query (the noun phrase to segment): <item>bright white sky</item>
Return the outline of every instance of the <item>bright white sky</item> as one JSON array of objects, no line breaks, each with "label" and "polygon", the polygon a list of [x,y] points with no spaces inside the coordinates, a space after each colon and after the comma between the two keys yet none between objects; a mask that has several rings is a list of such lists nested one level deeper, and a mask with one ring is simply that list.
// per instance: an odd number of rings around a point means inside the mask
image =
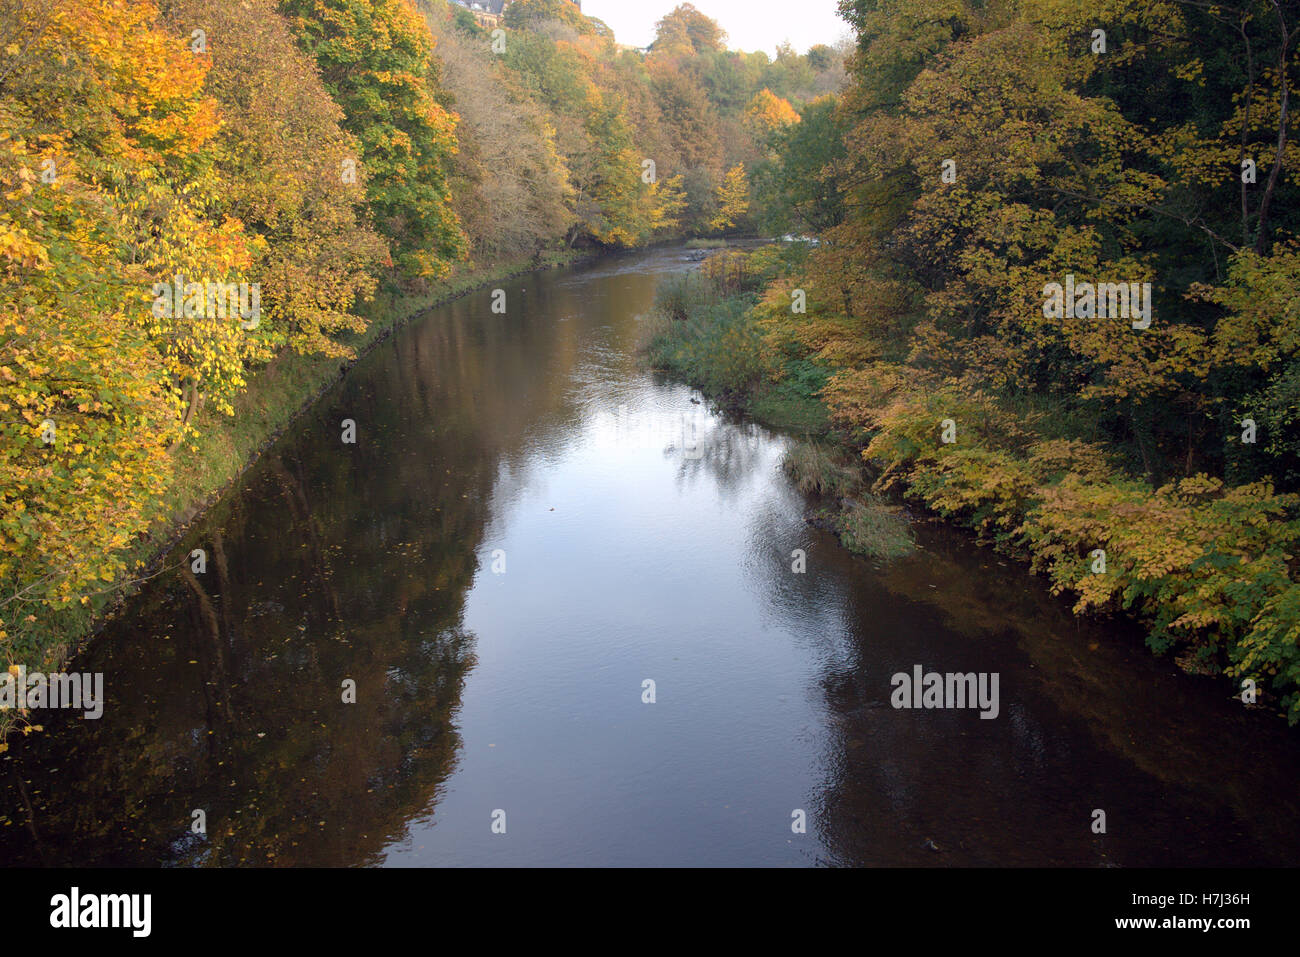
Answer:
[{"label": "bright white sky", "polygon": [[[850,31],[849,26],[837,16],[837,0],[691,0],[696,8],[719,23],[728,34],[727,47],[751,52],[761,50],[773,55],[777,45],[787,38],[799,53],[818,43],[832,44]],[[678,5],[679,0],[581,0],[583,13],[602,20],[614,31],[617,42],[644,47],[654,40],[654,24]]]}]

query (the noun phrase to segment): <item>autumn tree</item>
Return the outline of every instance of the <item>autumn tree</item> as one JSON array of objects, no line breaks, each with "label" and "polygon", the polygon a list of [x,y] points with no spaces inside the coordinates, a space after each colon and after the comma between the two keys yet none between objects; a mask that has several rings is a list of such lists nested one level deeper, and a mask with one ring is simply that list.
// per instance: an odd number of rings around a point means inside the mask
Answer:
[{"label": "autumn tree", "polygon": [[221,191],[217,212],[240,222],[259,238],[249,276],[261,285],[262,320],[294,350],[345,357],[353,353],[336,338],[340,333],[359,332],[366,326],[354,307],[375,290],[374,274],[387,254],[384,242],[364,223],[366,170],[357,141],[339,127],[344,114],[324,90],[314,62],[297,48],[287,23],[270,0],[248,0],[239,8],[211,0],[177,0],[168,6],[168,20],[180,36],[202,28],[212,63],[206,85],[219,104],[224,127],[212,145],[218,173],[228,186]]},{"label": "autumn tree", "polygon": [[679,5],[657,22],[653,48],[656,56],[690,55],[723,49],[726,35],[717,22],[701,12],[693,4],[685,3]]},{"label": "autumn tree", "polygon": [[759,137],[766,137],[775,131],[800,121],[800,117],[789,102],[773,93],[770,89],[764,87],[751,100],[746,112],[747,119]]},{"label": "autumn tree", "polygon": [[179,275],[191,280],[234,281],[247,278],[252,244],[238,223],[214,212],[220,182],[213,171],[210,144],[219,122],[217,104],[203,92],[209,60],[194,53],[185,38],[161,28],[153,4],[120,0],[59,0],[31,30],[13,24],[25,11],[0,6],[0,35],[23,37],[23,43],[6,46],[0,73],[0,178],[0,281],[5,289],[0,312],[0,496],[4,518],[0,531],[0,644],[36,659],[76,609],[108,590],[128,570],[122,551],[152,521],[174,465],[168,455],[202,395],[224,408],[243,383],[245,364],[268,355],[265,340],[200,306],[188,315],[160,315],[153,307],[153,289]]},{"label": "autumn tree", "polygon": [[404,0],[282,0],[280,7],[289,17],[301,47],[315,59],[327,91],[344,112],[343,127],[360,143],[369,206],[376,226],[392,245],[403,270],[425,277],[440,277],[466,253],[466,240],[453,211],[447,176],[456,149],[455,116],[437,102],[432,38],[422,17]]},{"label": "autumn tree", "polygon": [[427,15],[438,42],[439,56],[444,66],[444,83],[460,119],[460,144],[452,183],[454,208],[471,241],[473,258],[483,262],[535,254],[567,236],[574,220],[569,170],[558,146],[554,120],[509,73],[477,31],[468,35],[450,27],[447,10],[428,5]]},{"label": "autumn tree", "polygon": [[733,227],[744,217],[749,207],[749,185],[743,165],[736,165],[727,172],[719,189],[717,200],[718,212],[708,225],[714,231],[721,232]]}]

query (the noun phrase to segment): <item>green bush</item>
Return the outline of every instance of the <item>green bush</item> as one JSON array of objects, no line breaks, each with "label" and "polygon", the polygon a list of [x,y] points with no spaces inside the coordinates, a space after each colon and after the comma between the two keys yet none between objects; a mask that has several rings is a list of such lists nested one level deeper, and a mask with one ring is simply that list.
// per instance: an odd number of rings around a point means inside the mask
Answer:
[{"label": "green bush", "polygon": [[853,552],[881,560],[897,559],[910,554],[915,547],[909,524],[899,509],[873,498],[851,501],[840,518],[840,537],[844,545]]},{"label": "green bush", "polygon": [[863,480],[860,467],[841,452],[823,443],[815,441],[799,441],[792,444],[786,452],[783,461],[783,468],[802,492],[838,498],[853,494],[862,488]]}]

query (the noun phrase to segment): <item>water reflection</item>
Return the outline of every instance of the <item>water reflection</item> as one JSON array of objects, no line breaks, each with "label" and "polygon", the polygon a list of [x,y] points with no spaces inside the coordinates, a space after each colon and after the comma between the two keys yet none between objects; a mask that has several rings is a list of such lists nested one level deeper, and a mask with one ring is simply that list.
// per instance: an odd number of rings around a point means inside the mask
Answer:
[{"label": "water reflection", "polygon": [[[1117,629],[1078,623],[1023,570],[940,528],[921,527],[916,555],[878,569],[803,521],[805,505],[779,471],[784,438],[713,414],[688,389],[644,373],[632,351],[659,277],[688,265],[683,252],[662,251],[508,283],[509,314],[492,315],[489,291],[465,299],[400,332],[355,367],[176,549],[173,570],[141,593],[74,666],[106,674],[107,707],[100,722],[47,714],[45,734],[18,740],[0,760],[0,858],[9,864],[274,865],[688,864],[1289,864],[1297,855],[1297,753],[1292,735],[1224,700],[1219,685],[1177,675]],[[975,711],[897,711],[889,707],[890,675],[918,664],[940,671],[999,672],[1002,716],[982,722]],[[180,560],[195,547],[208,551],[207,572],[193,575]],[[1107,810],[1108,833],[1090,831],[1093,809]],[[357,422],[358,444],[341,443],[342,420]],[[791,831],[794,810],[808,811],[808,834]],[[807,552],[808,574],[791,572],[793,550]],[[194,810],[206,812],[207,835],[191,833]],[[507,812],[507,834],[490,830],[495,810]],[[356,682],[356,704],[343,703],[346,679]],[[655,681],[656,702],[643,701],[645,680]]]}]

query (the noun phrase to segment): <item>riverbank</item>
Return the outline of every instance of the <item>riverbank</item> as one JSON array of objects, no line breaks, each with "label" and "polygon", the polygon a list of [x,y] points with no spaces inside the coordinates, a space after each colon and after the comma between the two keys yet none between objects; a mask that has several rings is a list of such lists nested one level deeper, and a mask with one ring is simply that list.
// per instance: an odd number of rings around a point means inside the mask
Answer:
[{"label": "riverbank", "polygon": [[945,520],[974,531],[982,542],[1029,563],[1056,594],[1071,594],[1076,616],[1127,616],[1142,624],[1152,651],[1171,654],[1184,671],[1224,676],[1225,691],[1245,704],[1285,712],[1293,725],[1300,719],[1300,588],[1293,579],[1293,544],[1300,539],[1299,501],[1262,482],[1236,487],[1200,474],[1156,488],[1124,472],[1102,440],[1080,437],[1080,423],[1053,409],[1020,407],[1000,397],[972,392],[904,365],[871,360],[836,367],[816,358],[836,349],[834,318],[805,315],[792,306],[801,253],[789,249],[714,256],[696,275],[664,284],[644,347],[649,362],[700,389],[721,406],[801,437],[786,466],[799,486],[819,496],[815,520],[835,529],[847,546],[865,554],[888,555],[897,536],[884,534],[883,496],[898,495]]},{"label": "riverbank", "polygon": [[[411,295],[392,288],[383,290],[361,311],[368,324],[363,332],[339,337],[357,356],[349,361],[285,351],[251,377],[246,388],[235,398],[233,417],[205,408],[196,417],[197,436],[172,452],[177,464],[161,508],[162,518],[124,550],[125,566],[135,569],[132,579],[111,581],[85,605],[73,606],[58,616],[58,627],[11,639],[11,655],[27,662],[29,672],[57,673],[141,585],[164,571],[162,561],[189,526],[217,502],[303,412],[310,408],[358,360],[407,323],[428,310],[491,284],[536,271],[557,268],[583,259],[587,253],[566,250],[541,257],[470,269],[422,295]],[[0,711],[0,751],[4,751],[3,739],[12,731],[32,728],[12,710]]]},{"label": "riverbank", "polygon": [[765,425],[797,437],[782,465],[800,491],[810,496],[814,504],[805,517],[809,523],[835,533],[849,551],[875,561],[888,561],[908,554],[915,547],[908,520],[899,505],[871,492],[870,479],[848,435],[832,426],[830,411],[820,394],[829,380],[825,370],[804,356],[788,353],[773,355],[765,347],[762,332],[752,317],[761,289],[798,256],[797,249],[768,247],[749,254],[733,251],[709,258],[700,271],[668,279],[660,290],[654,318],[644,334],[642,350],[653,367],[682,379],[728,411],[744,414]]},{"label": "riverbank", "polygon": [[412,295],[393,290],[383,291],[364,311],[367,324],[365,332],[341,339],[357,356],[348,361],[286,352],[258,373],[236,402],[233,418],[206,410],[199,418],[200,437],[191,453],[192,468],[178,476],[168,498],[168,517],[163,524],[169,531],[160,545],[152,534],[150,548],[136,559],[157,560],[180,536],[186,526],[212,505],[289,425],[343,376],[350,366],[408,322],[424,312],[494,283],[539,270],[558,268],[584,258],[583,252],[569,251],[551,254],[539,261],[530,259],[470,270],[424,294]]}]

